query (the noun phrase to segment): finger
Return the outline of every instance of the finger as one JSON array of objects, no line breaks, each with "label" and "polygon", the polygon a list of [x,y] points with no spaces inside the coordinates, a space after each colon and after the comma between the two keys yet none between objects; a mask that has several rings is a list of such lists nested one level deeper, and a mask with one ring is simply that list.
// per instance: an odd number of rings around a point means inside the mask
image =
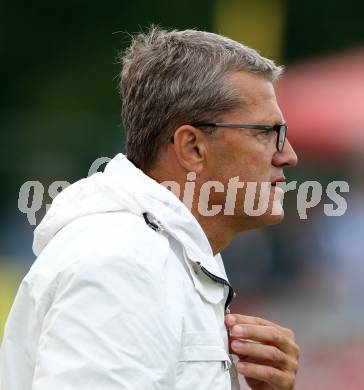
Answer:
[{"label": "finger", "polygon": [[271,323],[267,320],[262,319],[258,317],[244,315],[238,314],[228,314],[225,318],[227,323],[233,325],[241,323],[242,324],[247,324],[266,325],[271,325]]},{"label": "finger", "polygon": [[298,362],[294,359],[280,350],[274,346],[255,343],[238,340],[234,340],[231,344],[232,351],[239,356],[240,360],[250,359],[247,361],[251,362],[265,364],[269,364],[276,368],[277,368],[296,373],[298,368]]},{"label": "finger", "polygon": [[280,325],[265,319],[259,317],[249,316],[238,314],[230,314],[225,317],[226,321],[224,322],[229,326],[233,326],[236,324],[249,324],[256,325],[269,326],[276,327],[289,336],[291,336],[294,340],[294,333],[289,329]]},{"label": "finger", "polygon": [[294,340],[289,337],[278,330],[277,328],[269,326],[255,325],[246,324],[244,325],[235,325],[231,330],[230,334],[232,339],[248,339],[260,343],[273,345],[282,351],[289,354],[293,357],[298,357],[298,347]]},{"label": "finger", "polygon": [[286,389],[288,390],[293,388],[295,377],[293,374],[284,372],[276,368],[268,366],[253,363],[245,362],[238,362],[236,367],[237,367],[238,372],[248,378],[254,379],[270,384],[273,388]]}]

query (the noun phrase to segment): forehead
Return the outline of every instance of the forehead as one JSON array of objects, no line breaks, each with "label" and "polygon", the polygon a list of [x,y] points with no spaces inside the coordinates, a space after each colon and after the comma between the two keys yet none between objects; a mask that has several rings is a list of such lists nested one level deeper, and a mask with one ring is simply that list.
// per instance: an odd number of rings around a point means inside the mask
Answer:
[{"label": "forehead", "polygon": [[255,120],[257,124],[259,123],[278,124],[284,122],[283,116],[277,102],[273,83],[261,76],[243,71],[231,73],[228,78],[231,86],[234,89],[240,94],[242,100],[242,104],[236,111],[236,115],[243,115],[251,120]]}]

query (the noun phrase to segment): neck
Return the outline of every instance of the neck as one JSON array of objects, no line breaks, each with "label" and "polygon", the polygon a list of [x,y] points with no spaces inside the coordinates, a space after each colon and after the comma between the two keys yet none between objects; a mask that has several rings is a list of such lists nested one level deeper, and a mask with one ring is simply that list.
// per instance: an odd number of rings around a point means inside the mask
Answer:
[{"label": "neck", "polygon": [[[221,252],[242,229],[236,227],[234,221],[234,216],[227,216],[222,213],[219,213],[214,216],[205,216],[200,213],[198,209],[198,197],[194,197],[192,204],[192,207],[188,207],[200,225],[208,239],[214,255]],[[156,168],[145,173],[160,183],[164,181],[176,181],[183,190],[185,186],[186,175],[185,171],[178,172],[178,167],[170,172],[164,168],[164,170]],[[200,193],[200,183],[196,182],[196,193]],[[183,202],[184,192],[182,190],[179,197],[182,203]],[[164,166],[173,168],[173,164],[162,164]]]},{"label": "neck", "polygon": [[196,210],[190,210],[195,217],[199,223],[207,237],[211,247],[214,255],[219,253],[226,247],[227,247],[232,240],[238,232],[230,226],[229,222],[231,222],[226,219],[232,218],[224,215],[208,216],[203,216]]}]

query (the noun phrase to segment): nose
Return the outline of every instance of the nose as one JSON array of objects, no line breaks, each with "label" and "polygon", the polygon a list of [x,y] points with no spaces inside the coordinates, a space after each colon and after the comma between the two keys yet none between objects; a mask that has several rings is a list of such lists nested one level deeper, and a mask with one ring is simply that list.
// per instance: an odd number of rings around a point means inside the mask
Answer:
[{"label": "nose", "polygon": [[297,155],[289,141],[286,139],[284,147],[282,151],[283,152],[276,152],[273,157],[273,165],[282,167],[285,166],[293,167],[297,165],[298,161],[298,159]]}]

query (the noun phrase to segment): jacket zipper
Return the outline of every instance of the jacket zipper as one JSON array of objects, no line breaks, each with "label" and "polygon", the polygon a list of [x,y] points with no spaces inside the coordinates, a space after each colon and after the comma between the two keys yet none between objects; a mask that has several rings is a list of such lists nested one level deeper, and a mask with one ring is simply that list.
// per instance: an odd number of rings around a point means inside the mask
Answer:
[{"label": "jacket zipper", "polygon": [[[229,306],[232,300],[236,295],[231,285],[226,280],[215,275],[210,272],[197,261],[196,263],[203,273],[211,279],[216,282],[226,286],[230,289],[225,304],[225,313],[228,314],[231,312]],[[142,214],[145,221],[148,226],[157,232],[162,232],[165,230],[162,226],[158,220],[154,222],[150,220],[147,212]],[[231,366],[231,360],[224,360],[224,367],[225,371],[229,370]]]},{"label": "jacket zipper", "polygon": [[[205,275],[209,277],[211,279],[216,282],[224,285],[228,287],[229,291],[228,296],[225,303],[225,313],[228,314],[230,313],[230,309],[229,306],[232,300],[236,295],[231,285],[226,280],[215,275],[210,272],[197,261],[196,263]],[[147,225],[152,229],[157,232],[161,232],[165,230],[162,226],[160,222],[156,220],[152,221],[149,217],[148,213],[145,211],[142,215]]]},{"label": "jacket zipper", "polygon": [[203,266],[202,266],[200,262],[196,262],[203,273],[211,279],[216,282],[224,285],[228,287],[229,291],[228,296],[225,303],[225,311],[228,315],[230,312],[229,306],[232,300],[236,295],[231,285],[224,279],[217,276],[213,274],[209,271]]},{"label": "jacket zipper", "polygon": [[[204,267],[202,266],[200,262],[196,262],[203,273],[211,279],[216,282],[226,286],[230,289],[229,290],[228,296],[225,303],[225,312],[226,314],[230,314],[230,310],[229,306],[232,300],[236,295],[231,285],[224,279],[217,276],[213,274]],[[224,363],[224,370],[228,372],[231,366],[231,361],[225,360]],[[228,328],[226,327],[227,331],[229,332]]]}]

